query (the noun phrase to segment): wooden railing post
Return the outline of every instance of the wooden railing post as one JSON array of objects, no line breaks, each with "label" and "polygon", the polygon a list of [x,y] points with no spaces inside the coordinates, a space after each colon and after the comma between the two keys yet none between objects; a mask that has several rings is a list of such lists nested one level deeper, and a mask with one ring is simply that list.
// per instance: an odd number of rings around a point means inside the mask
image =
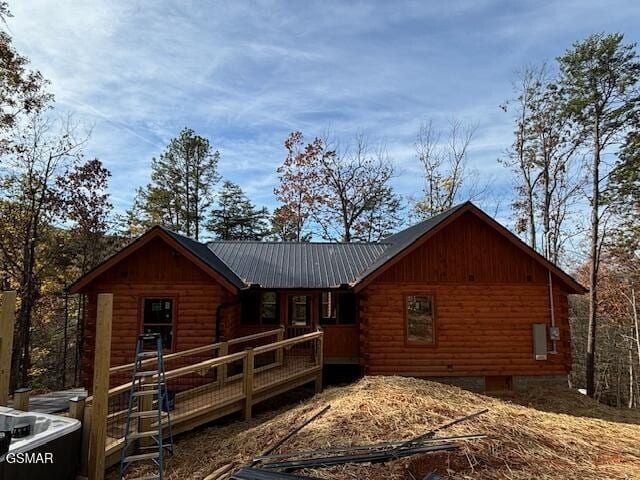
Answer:
[{"label": "wooden railing post", "polygon": [[10,381],[11,364],[13,344],[13,340],[15,320],[16,291],[7,291],[2,293],[2,305],[0,313],[0,406],[6,406],[8,401]]},{"label": "wooden railing post", "polygon": [[[276,351],[276,364],[281,365],[283,364],[283,355],[284,351],[283,348],[278,348]],[[284,340],[285,326],[280,324],[280,328],[278,334],[277,332],[277,337],[276,341],[278,342]]]},{"label": "wooden railing post", "polygon": [[105,471],[105,447],[107,430],[109,375],[111,348],[113,300],[113,294],[98,294],[95,342],[93,387],[93,398],[89,448],[88,469],[89,480],[103,480]]},{"label": "wooden railing post", "polygon": [[[221,387],[226,383],[227,378],[228,366],[226,362],[218,367],[218,374]],[[219,357],[223,357],[228,355],[228,342],[225,341],[220,344],[218,355]]]},{"label": "wooden railing post", "polygon": [[323,384],[323,337],[324,335],[322,329],[318,327],[320,334],[316,342],[316,361],[320,368],[315,381],[315,392],[319,394],[322,390]]},{"label": "wooden railing post", "polygon": [[246,348],[246,353],[243,378],[244,382],[244,392],[245,398],[242,417],[244,421],[252,418],[252,404],[254,372],[254,353],[253,348]]},{"label": "wooden railing post", "polygon": [[14,395],[14,408],[18,410],[25,411],[25,412],[29,410],[29,404],[30,394],[31,388],[26,387],[20,388],[15,390]]},{"label": "wooden railing post", "polygon": [[[85,405],[86,401],[85,397],[81,397],[77,396],[70,399],[68,406],[68,416],[81,422],[81,435],[83,439],[85,435],[85,430],[87,427],[84,422],[85,409]],[[86,470],[78,473],[82,476],[86,476]],[[82,445],[81,447],[80,455],[82,455]],[[81,459],[81,456],[76,458]],[[82,460],[79,462],[82,463]]]},{"label": "wooden railing post", "polygon": [[88,463],[90,448],[91,427],[92,417],[92,403],[87,403],[84,407],[84,411],[82,429],[82,435],[80,457],[80,464],[79,475],[82,477],[88,477]]},{"label": "wooden railing post", "polygon": [[76,419],[83,423],[84,417],[85,405],[86,401],[84,397],[74,397],[69,400],[69,412],[68,417]]}]

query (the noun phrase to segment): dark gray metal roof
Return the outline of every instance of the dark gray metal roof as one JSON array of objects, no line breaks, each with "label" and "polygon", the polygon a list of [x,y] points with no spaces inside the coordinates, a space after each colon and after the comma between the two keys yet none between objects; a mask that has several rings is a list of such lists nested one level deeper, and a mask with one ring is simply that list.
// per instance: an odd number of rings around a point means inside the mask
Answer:
[{"label": "dark gray metal roof", "polygon": [[201,243],[165,228],[163,230],[239,288],[247,287],[252,284],[259,285],[263,288],[330,288],[348,284],[353,285],[374,271],[466,204],[462,204],[399,232],[378,243],[337,243],[291,242],[229,241],[214,241],[207,244]]},{"label": "dark gray metal roof", "polygon": [[224,277],[230,282],[238,288],[242,288],[245,286],[243,282],[233,270],[232,270],[209,249],[206,244],[196,241],[186,236],[177,233],[164,227],[160,227],[163,231],[169,235],[175,240]]},{"label": "dark gray metal roof", "polygon": [[[130,246],[159,228],[238,288],[245,288],[253,284],[268,288],[332,288],[347,284],[354,286],[376,271],[386,263],[461,209],[469,209],[482,217],[505,235],[509,235],[516,241],[522,243],[522,249],[562,278],[579,294],[587,291],[570,276],[525,245],[513,234],[485,214],[470,202],[466,202],[390,236],[380,243],[310,243],[242,241],[217,241],[204,244],[162,227],[155,227],[134,241]],[[125,247],[122,251],[114,255],[72,284],[69,288],[73,289],[111,259],[115,258],[129,247]]]},{"label": "dark gray metal roof", "polygon": [[354,282],[358,275],[370,265],[380,256],[388,245],[380,243],[316,243],[240,241],[215,241],[208,244],[209,249],[219,258],[248,285],[257,284],[265,288],[330,288]]}]

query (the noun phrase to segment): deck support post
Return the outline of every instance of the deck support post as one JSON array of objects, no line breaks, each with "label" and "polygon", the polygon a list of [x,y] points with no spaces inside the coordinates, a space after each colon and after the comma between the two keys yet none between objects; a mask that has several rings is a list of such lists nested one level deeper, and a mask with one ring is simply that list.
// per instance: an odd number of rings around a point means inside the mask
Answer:
[{"label": "deck support post", "polygon": [[93,416],[92,409],[93,407],[91,403],[84,404],[84,411],[82,425],[82,430],[80,460],[79,477],[84,478],[88,478],[88,463],[90,447],[91,426],[92,414]]},{"label": "deck support post", "polygon": [[318,330],[320,333],[316,343],[316,363],[320,368],[315,380],[315,393],[319,393],[322,392],[323,384],[323,337],[324,335],[320,326]]},{"label": "deck support post", "polygon": [[[85,407],[86,401],[85,397],[78,397],[74,397],[69,400],[68,417],[81,421],[81,445],[80,458],[86,458],[87,451],[85,450],[84,443],[85,435],[88,439],[88,433],[89,424],[85,422]],[[77,478],[86,478],[87,471],[86,468],[86,463],[81,460],[78,474],[79,474]],[[84,470],[81,468],[84,462]]]},{"label": "deck support post", "polygon": [[246,351],[243,380],[244,380],[244,392],[245,398],[242,416],[243,420],[248,420],[252,418],[253,389],[254,371],[254,353],[253,348],[247,348]]},{"label": "deck support post", "polygon": [[6,406],[8,401],[10,382],[10,376],[14,333],[16,298],[16,291],[7,291],[2,293],[2,305],[0,313],[0,406]]},{"label": "deck support post", "polygon": [[105,447],[107,430],[109,373],[111,350],[113,294],[102,293],[98,294],[97,305],[96,332],[93,385],[93,399],[89,449],[88,470],[89,480],[103,480],[105,471]]},{"label": "deck support post", "polygon": [[26,387],[20,388],[15,390],[14,395],[14,408],[18,410],[25,411],[25,412],[29,410],[29,404],[31,388]]},{"label": "deck support post", "polygon": [[[228,367],[227,362],[218,367],[218,374],[219,378],[220,386],[222,386],[226,383]],[[218,357],[223,357],[228,355],[228,342],[224,341],[220,345],[218,352]]]},{"label": "deck support post", "polygon": [[[278,348],[276,351],[276,364],[278,365],[282,365],[283,363],[283,355],[284,353],[283,348]],[[277,342],[284,340],[284,337],[285,329],[284,325],[280,325],[279,330],[277,334]]]},{"label": "deck support post", "polygon": [[84,420],[85,402],[86,401],[84,397],[74,397],[69,400],[69,417],[79,420],[81,423]]}]

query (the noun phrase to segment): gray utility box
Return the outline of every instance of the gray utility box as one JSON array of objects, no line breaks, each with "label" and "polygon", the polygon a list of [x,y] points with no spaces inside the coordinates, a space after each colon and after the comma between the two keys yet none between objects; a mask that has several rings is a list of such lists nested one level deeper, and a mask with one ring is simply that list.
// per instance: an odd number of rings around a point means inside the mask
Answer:
[{"label": "gray utility box", "polygon": [[535,360],[547,360],[548,349],[547,344],[547,324],[533,324],[533,351]]}]

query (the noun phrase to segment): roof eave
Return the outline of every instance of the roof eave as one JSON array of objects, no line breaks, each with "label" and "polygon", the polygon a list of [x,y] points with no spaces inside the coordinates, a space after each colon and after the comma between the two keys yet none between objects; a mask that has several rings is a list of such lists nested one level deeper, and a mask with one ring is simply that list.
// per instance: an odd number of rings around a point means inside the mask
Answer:
[{"label": "roof eave", "polygon": [[117,252],[112,255],[68,286],[67,291],[72,294],[81,293],[91,282],[121,261],[141,248],[154,238],[161,238],[177,251],[178,251],[195,264],[213,277],[226,288],[233,293],[236,293],[241,287],[217,271],[210,265],[191,250],[179,242],[169,234],[160,226],[156,225],[148,230]]},{"label": "roof eave", "polygon": [[379,275],[409,254],[421,244],[454,221],[465,212],[471,212],[489,224],[517,247],[540,263],[562,280],[569,289],[571,294],[586,294],[589,290],[578,282],[570,275],[541,255],[506,228],[468,200],[454,212],[432,228],[417,237],[407,246],[393,255],[373,270],[364,274],[351,284],[356,292],[361,291]]}]

